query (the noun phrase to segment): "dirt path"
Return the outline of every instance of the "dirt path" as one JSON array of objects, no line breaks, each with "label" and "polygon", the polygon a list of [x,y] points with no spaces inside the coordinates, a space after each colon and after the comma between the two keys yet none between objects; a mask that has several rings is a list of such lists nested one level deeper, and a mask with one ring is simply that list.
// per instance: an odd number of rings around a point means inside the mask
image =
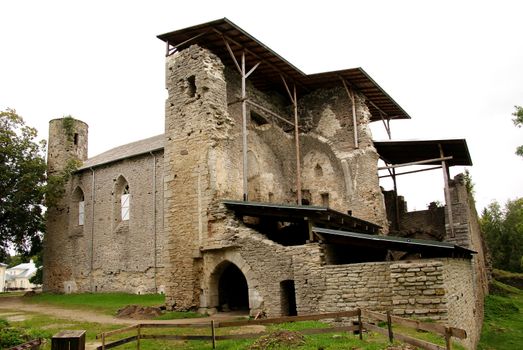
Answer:
[{"label": "dirt path", "polygon": [[0,311],[7,311],[32,312],[39,313],[63,319],[104,324],[120,324],[124,325],[142,323],[161,323],[170,324],[193,323],[206,323],[212,320],[228,320],[237,318],[239,315],[229,314],[220,314],[209,317],[188,319],[164,320],[146,320],[124,319],[98,313],[92,311],[77,309],[73,310],[45,304],[37,304],[25,302],[23,297],[0,297]]}]

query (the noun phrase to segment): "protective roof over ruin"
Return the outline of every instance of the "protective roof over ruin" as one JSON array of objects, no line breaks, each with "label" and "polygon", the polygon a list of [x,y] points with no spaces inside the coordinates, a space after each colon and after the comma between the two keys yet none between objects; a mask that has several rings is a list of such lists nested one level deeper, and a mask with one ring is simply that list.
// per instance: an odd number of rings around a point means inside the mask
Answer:
[{"label": "protective roof over ruin", "polygon": [[[471,166],[472,162],[465,139],[444,139],[440,140],[401,140],[373,141],[375,147],[381,159],[390,164],[402,164],[426,160],[441,158],[439,144],[441,146],[444,156],[453,158],[446,161],[448,166]],[[424,165],[440,165],[442,160],[435,160],[432,162],[425,163]]]},{"label": "protective roof over ruin", "polygon": [[258,217],[271,217],[278,218],[279,221],[292,222],[308,220],[316,225],[320,225],[325,227],[350,230],[358,232],[373,233],[377,233],[381,226],[332,209],[327,207],[318,206],[283,204],[279,204],[263,202],[237,201],[233,200],[223,200],[222,202],[229,208],[233,210],[239,215],[244,215]]},{"label": "protective roof over ruin", "polygon": [[367,104],[372,115],[371,120],[375,121],[383,119],[410,119],[410,117],[401,106],[394,101],[362,68],[356,68],[308,75],[304,73],[228,19],[224,18],[160,35],[157,37],[168,44],[168,54],[174,50],[181,50],[194,44],[207,48],[219,57],[225,65],[235,66],[224,40],[230,43],[232,50],[244,50],[247,70],[261,61],[260,65],[252,74],[249,79],[256,88],[262,91],[277,91],[287,96],[281,77],[283,76],[296,84],[299,95],[321,88],[343,87],[341,79],[345,80],[349,85],[365,95]]},{"label": "protective roof over ruin", "polygon": [[82,166],[77,170],[82,170],[103,165],[135,156],[136,156],[164,149],[164,134],[163,134],[145,139],[127,144],[111,149],[96,156],[90,158],[83,162]]},{"label": "protective roof over ruin", "polygon": [[381,249],[406,252],[411,253],[419,253],[424,257],[452,257],[471,258],[476,252],[451,243],[438,241],[415,239],[391,236],[376,235],[372,235],[347,231],[334,230],[325,228],[313,227],[312,231],[317,234],[321,235],[327,243],[342,244],[349,244],[354,246],[358,246],[375,249]]}]

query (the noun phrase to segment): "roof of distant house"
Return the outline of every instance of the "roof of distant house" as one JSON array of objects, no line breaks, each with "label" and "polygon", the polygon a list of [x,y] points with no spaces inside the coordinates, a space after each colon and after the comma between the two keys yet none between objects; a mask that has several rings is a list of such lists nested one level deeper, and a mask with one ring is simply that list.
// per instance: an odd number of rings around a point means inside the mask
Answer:
[{"label": "roof of distant house", "polygon": [[23,263],[15,266],[6,270],[6,280],[11,280],[17,278],[29,278],[33,276],[36,272],[37,270],[36,266],[32,260],[28,263]]}]

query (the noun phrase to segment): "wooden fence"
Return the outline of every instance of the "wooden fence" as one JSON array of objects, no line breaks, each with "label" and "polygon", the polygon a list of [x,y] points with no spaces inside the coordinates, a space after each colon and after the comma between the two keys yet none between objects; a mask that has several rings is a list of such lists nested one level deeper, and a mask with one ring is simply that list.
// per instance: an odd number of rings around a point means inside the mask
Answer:
[{"label": "wooden fence", "polygon": [[[298,316],[293,316],[255,320],[233,321],[213,321],[202,323],[170,324],[139,324],[99,334],[96,338],[101,339],[102,345],[97,350],[111,349],[121,345],[135,341],[139,350],[141,340],[146,339],[179,340],[204,340],[212,342],[212,349],[216,348],[217,341],[224,340],[257,338],[269,334],[269,332],[222,335],[216,335],[216,328],[237,327],[255,325],[262,325],[304,321],[346,318],[351,318],[355,321],[353,325],[323,328],[309,328],[298,331],[302,334],[314,334],[344,332],[357,332],[360,339],[363,339],[363,331],[366,330],[388,335],[391,342],[395,339],[428,350],[440,350],[451,349],[451,336],[463,339],[467,337],[465,330],[434,323],[423,323],[419,321],[407,319],[371,311],[357,309],[349,311]],[[431,343],[392,331],[394,323],[410,328],[438,333],[446,338],[446,348]],[[145,334],[143,330],[153,328],[206,328],[210,329],[210,335],[179,335]],[[135,334],[112,342],[108,342],[109,337],[130,332],[136,332]],[[387,330],[372,323],[372,320],[387,322]],[[363,321],[364,318],[370,322]]]},{"label": "wooden fence", "polygon": [[45,344],[43,343],[45,342],[41,339],[36,339],[19,345],[6,349],[9,350],[39,350],[41,345]]}]

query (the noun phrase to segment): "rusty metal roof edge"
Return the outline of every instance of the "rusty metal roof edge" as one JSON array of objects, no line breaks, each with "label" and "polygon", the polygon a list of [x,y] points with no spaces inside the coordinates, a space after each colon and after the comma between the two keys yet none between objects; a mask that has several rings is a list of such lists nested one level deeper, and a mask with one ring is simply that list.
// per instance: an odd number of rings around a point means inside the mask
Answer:
[{"label": "rusty metal roof edge", "polygon": [[240,32],[244,35],[249,38],[268,51],[268,52],[284,62],[286,64],[301,75],[306,77],[306,74],[270,48],[230,20],[225,17],[220,19],[204,23],[190,27],[184,28],[167,33],[163,34],[157,36],[157,38],[163,41],[167,41],[168,37],[181,31],[191,31],[201,29],[208,27],[215,27],[216,25],[225,23],[231,26]]},{"label": "rusty metal roof edge", "polygon": [[371,235],[363,233],[358,233],[349,231],[337,230],[315,227],[313,227],[312,230],[319,233],[337,235],[376,241],[382,241],[394,243],[402,243],[414,245],[438,248],[443,249],[449,249],[460,250],[465,251],[471,254],[477,254],[477,252],[460,246],[452,243],[439,241],[435,241],[420,239],[414,239],[410,238],[393,236],[381,235]]}]

